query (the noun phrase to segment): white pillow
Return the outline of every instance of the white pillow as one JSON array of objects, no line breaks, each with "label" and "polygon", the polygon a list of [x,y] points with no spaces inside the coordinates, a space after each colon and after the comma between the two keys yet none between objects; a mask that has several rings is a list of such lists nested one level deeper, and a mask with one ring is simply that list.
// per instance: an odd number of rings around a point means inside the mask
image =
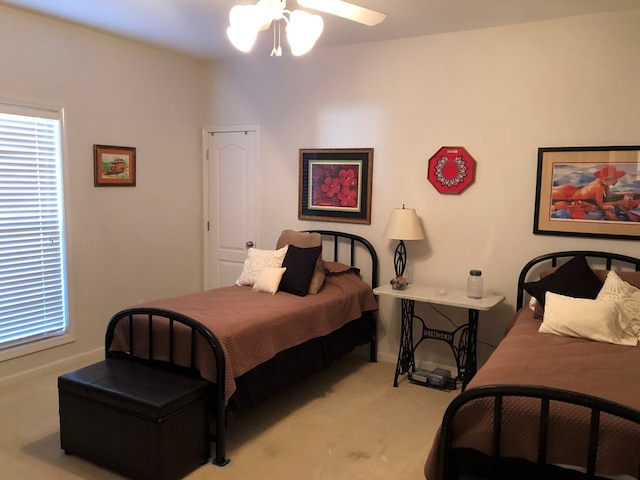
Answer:
[{"label": "white pillow", "polygon": [[597,300],[569,297],[546,291],[544,317],[538,332],[584,338],[592,340],[616,344],[633,346],[637,345],[637,338],[624,330],[622,326],[622,313],[614,300]]},{"label": "white pillow", "polygon": [[607,276],[603,286],[597,297],[597,300],[611,300],[615,301],[622,312],[623,316],[623,328],[640,340],[640,290],[627,282],[621,279],[615,271],[610,271]]},{"label": "white pillow", "polygon": [[251,291],[257,292],[261,292],[275,294],[277,291],[283,275],[286,270],[286,267],[264,267],[257,276]]},{"label": "white pillow", "polygon": [[244,263],[243,270],[240,276],[236,281],[236,285],[243,286],[253,286],[259,272],[265,267],[281,267],[288,248],[288,245],[278,250],[262,250],[255,248],[250,248],[248,251],[248,256]]}]

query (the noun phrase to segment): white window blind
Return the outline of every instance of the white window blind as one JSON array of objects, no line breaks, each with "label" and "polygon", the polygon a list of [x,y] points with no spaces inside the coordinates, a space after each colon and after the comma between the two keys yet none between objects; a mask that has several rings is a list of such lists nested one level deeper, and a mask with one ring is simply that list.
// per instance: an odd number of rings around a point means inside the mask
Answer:
[{"label": "white window blind", "polygon": [[56,111],[0,104],[0,350],[65,334],[68,325],[67,308],[62,178],[61,131],[61,113]]}]

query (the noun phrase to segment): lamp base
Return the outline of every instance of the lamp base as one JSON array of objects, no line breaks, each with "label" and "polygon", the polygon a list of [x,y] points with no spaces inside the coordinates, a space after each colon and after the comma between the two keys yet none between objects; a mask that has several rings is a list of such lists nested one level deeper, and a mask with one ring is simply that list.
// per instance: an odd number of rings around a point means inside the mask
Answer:
[{"label": "lamp base", "polygon": [[407,280],[403,277],[402,276],[398,276],[394,278],[390,281],[392,288],[393,289],[400,290],[404,290],[407,288],[408,284]]},{"label": "lamp base", "polygon": [[407,261],[407,255],[406,248],[404,243],[401,239],[398,245],[395,250],[394,257],[394,264],[396,277],[402,277],[404,273]]}]

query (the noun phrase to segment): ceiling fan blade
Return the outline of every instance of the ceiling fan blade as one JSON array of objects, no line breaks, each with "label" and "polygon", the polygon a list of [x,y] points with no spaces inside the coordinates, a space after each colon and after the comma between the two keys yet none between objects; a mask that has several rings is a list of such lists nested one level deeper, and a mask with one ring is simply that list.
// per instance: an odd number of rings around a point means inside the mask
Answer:
[{"label": "ceiling fan blade", "polygon": [[308,8],[342,17],[350,20],[370,26],[376,25],[380,23],[386,18],[385,14],[373,10],[358,6],[342,0],[297,0],[299,5],[304,8]]}]

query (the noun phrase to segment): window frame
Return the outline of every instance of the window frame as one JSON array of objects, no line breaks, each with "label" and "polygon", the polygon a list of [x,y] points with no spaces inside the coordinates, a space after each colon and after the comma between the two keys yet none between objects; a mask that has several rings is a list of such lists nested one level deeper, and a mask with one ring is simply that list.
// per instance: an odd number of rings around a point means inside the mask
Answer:
[{"label": "window frame", "polygon": [[69,257],[70,247],[68,204],[69,194],[68,190],[69,166],[68,162],[66,128],[65,108],[59,105],[53,105],[37,102],[9,99],[0,97],[0,112],[14,115],[35,116],[43,118],[53,118],[59,120],[59,148],[61,175],[59,179],[62,204],[60,211],[62,224],[62,232],[61,237],[64,243],[61,254],[63,269],[63,281],[64,285],[63,292],[66,315],[66,331],[58,335],[36,339],[14,346],[0,347],[0,362],[42,351],[74,342],[76,341],[74,316],[72,312],[70,297],[71,273]]}]

